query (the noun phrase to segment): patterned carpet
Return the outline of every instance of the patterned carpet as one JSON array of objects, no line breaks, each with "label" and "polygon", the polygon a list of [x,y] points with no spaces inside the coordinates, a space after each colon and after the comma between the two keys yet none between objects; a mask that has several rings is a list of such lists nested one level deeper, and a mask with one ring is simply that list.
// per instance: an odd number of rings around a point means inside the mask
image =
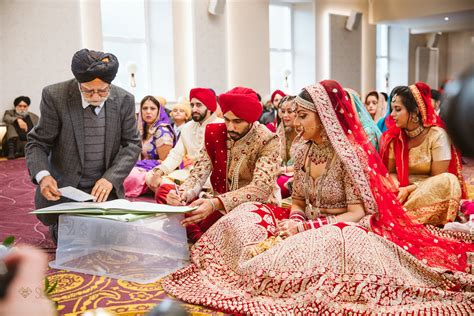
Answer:
[{"label": "patterned carpet", "polygon": [[[70,316],[79,315],[88,310],[103,308],[120,316],[143,315],[153,307],[169,296],[163,290],[159,282],[144,285],[136,283],[72,272],[49,269],[48,276],[51,282],[58,281],[57,289],[52,293],[52,299],[57,302],[59,315],[65,315]],[[34,186],[29,179],[24,158],[10,161],[0,161],[0,241],[10,235],[14,235],[18,243],[32,244],[43,249],[49,253],[51,260],[54,260],[55,250],[53,243],[49,239],[48,229],[27,212],[34,209]],[[470,197],[474,199],[474,159],[466,160],[467,164],[462,167],[465,179],[469,186]],[[192,315],[221,315],[223,314],[197,306],[185,304],[183,305]]]},{"label": "patterned carpet", "polygon": [[[50,269],[48,273],[48,279],[52,282],[58,281],[58,286],[51,296],[58,305],[58,314],[67,316],[80,315],[88,310],[102,308],[121,316],[143,315],[157,304],[169,297],[163,290],[159,282],[144,285],[136,283],[62,270]],[[45,250],[53,261],[55,257],[55,247],[49,237],[48,229],[37,220],[35,216],[28,214],[29,211],[34,210],[34,193],[35,187],[30,181],[26,167],[26,159],[0,160],[0,241],[10,235],[14,235],[17,243],[34,245]],[[190,314],[195,315],[224,315],[199,306],[183,304]],[[152,201],[152,197],[145,197],[138,200]]]}]

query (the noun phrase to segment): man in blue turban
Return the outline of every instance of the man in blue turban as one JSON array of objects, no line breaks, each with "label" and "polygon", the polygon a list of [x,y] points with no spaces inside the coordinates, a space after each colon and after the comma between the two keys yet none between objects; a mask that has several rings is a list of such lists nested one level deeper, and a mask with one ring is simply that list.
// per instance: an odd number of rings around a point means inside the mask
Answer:
[{"label": "man in blue turban", "polygon": [[[40,121],[29,134],[26,150],[27,164],[32,181],[38,185],[35,197],[36,208],[42,208],[70,200],[60,195],[59,188],[71,186],[92,194],[97,202],[124,197],[123,181],[130,172],[138,158],[141,150],[141,145],[136,125],[134,96],[123,89],[111,84],[117,73],[119,65],[117,58],[112,54],[82,49],[73,56],[71,68],[75,78],[48,86],[43,89],[40,107]],[[57,237],[58,214],[37,215],[43,223],[49,226],[54,241]]]}]

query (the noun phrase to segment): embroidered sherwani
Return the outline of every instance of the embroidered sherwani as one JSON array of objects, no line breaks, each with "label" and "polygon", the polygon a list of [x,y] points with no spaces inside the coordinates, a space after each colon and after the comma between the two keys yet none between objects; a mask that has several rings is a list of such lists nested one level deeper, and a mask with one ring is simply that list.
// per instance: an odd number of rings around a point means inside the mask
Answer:
[{"label": "embroidered sherwani", "polygon": [[[226,212],[228,212],[240,204],[251,201],[256,202],[275,203],[279,203],[279,191],[276,184],[276,180],[281,162],[280,153],[280,144],[277,135],[269,131],[265,126],[255,122],[250,130],[245,136],[235,142],[229,138],[226,141],[227,159],[225,175],[226,187],[225,194],[216,190],[215,183],[212,183],[215,195],[218,197],[224,206]],[[194,167],[189,178],[179,187],[181,189],[192,192],[194,197],[197,197],[201,191],[206,180],[213,170],[215,164],[211,159],[208,152],[209,146],[219,146],[218,141],[210,143],[212,140],[205,138],[206,145],[201,151],[201,155]]]}]

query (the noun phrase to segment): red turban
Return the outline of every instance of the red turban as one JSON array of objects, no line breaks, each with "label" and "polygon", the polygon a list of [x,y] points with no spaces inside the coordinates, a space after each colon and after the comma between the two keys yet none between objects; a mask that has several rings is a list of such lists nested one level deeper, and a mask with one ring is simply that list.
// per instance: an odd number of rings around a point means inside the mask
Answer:
[{"label": "red turban", "polygon": [[191,101],[193,97],[197,99],[201,102],[212,112],[215,112],[217,108],[217,104],[216,97],[215,93],[210,89],[208,88],[194,88],[190,90],[189,99]]},{"label": "red turban", "polygon": [[283,91],[279,90],[275,90],[272,94],[271,96],[271,100],[270,100],[273,104],[274,99],[276,95],[280,95],[281,97],[285,97],[286,95]]},{"label": "red turban", "polygon": [[231,111],[238,117],[250,123],[257,121],[260,117],[262,112],[262,105],[258,99],[257,95],[255,91],[251,89],[242,87],[236,87],[231,90],[219,96],[219,103],[224,114]]}]

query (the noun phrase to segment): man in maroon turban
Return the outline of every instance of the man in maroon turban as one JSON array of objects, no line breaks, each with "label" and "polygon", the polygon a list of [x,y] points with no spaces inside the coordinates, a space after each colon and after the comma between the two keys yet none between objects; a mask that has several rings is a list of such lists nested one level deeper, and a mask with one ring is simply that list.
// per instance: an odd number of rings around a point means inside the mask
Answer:
[{"label": "man in maroon turban", "polygon": [[[226,123],[210,124],[206,127],[203,149],[200,158],[196,163],[189,178],[178,188],[178,192],[171,190],[167,197],[167,203],[171,205],[180,205],[189,204],[198,208],[188,214],[181,224],[187,227],[188,237],[195,242],[206,230],[222,216],[241,204],[247,202],[277,203],[280,197],[276,181],[280,163],[280,153],[278,136],[271,132],[257,121],[262,111],[262,106],[258,99],[257,94],[250,88],[237,87],[225,93],[220,95],[218,99]],[[210,175],[212,192],[202,192],[203,185]]]}]

